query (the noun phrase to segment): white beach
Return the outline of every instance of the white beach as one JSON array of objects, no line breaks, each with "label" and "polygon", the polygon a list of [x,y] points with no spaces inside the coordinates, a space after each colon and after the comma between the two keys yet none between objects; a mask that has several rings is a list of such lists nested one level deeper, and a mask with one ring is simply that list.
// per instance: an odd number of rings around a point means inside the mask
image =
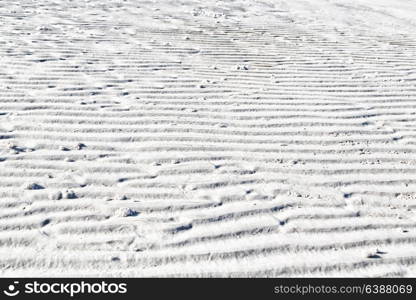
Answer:
[{"label": "white beach", "polygon": [[7,1],[0,1],[0,271],[1,276],[162,277],[373,277],[408,277],[416,275],[416,0],[265,0],[261,1],[165,0],[157,1],[111,0]]}]

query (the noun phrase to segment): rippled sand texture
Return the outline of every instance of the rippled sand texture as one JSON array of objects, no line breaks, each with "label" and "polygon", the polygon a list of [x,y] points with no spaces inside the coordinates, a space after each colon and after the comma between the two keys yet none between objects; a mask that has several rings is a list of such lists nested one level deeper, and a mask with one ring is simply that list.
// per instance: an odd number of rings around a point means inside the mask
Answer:
[{"label": "rippled sand texture", "polygon": [[339,0],[189,1],[78,0],[34,1],[0,1],[0,275],[8,276],[416,276],[416,1]]}]

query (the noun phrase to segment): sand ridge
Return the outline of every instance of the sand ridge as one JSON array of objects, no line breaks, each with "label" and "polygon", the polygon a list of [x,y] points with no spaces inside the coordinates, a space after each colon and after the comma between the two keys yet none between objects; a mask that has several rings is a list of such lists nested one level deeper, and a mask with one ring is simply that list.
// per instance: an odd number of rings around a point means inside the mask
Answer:
[{"label": "sand ridge", "polygon": [[87,1],[22,1],[1,1],[0,9],[0,269],[4,276],[416,276],[416,215],[416,115],[415,26],[416,2],[403,0],[281,1],[228,1],[198,0],[174,1],[93,0]]}]

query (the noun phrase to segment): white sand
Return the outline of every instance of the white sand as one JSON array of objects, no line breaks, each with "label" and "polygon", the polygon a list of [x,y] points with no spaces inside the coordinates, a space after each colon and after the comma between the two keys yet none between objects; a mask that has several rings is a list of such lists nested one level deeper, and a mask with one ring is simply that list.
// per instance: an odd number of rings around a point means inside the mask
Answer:
[{"label": "white sand", "polygon": [[416,0],[382,0],[186,1],[83,0],[27,1],[0,1],[0,275],[8,276],[416,276]]}]

